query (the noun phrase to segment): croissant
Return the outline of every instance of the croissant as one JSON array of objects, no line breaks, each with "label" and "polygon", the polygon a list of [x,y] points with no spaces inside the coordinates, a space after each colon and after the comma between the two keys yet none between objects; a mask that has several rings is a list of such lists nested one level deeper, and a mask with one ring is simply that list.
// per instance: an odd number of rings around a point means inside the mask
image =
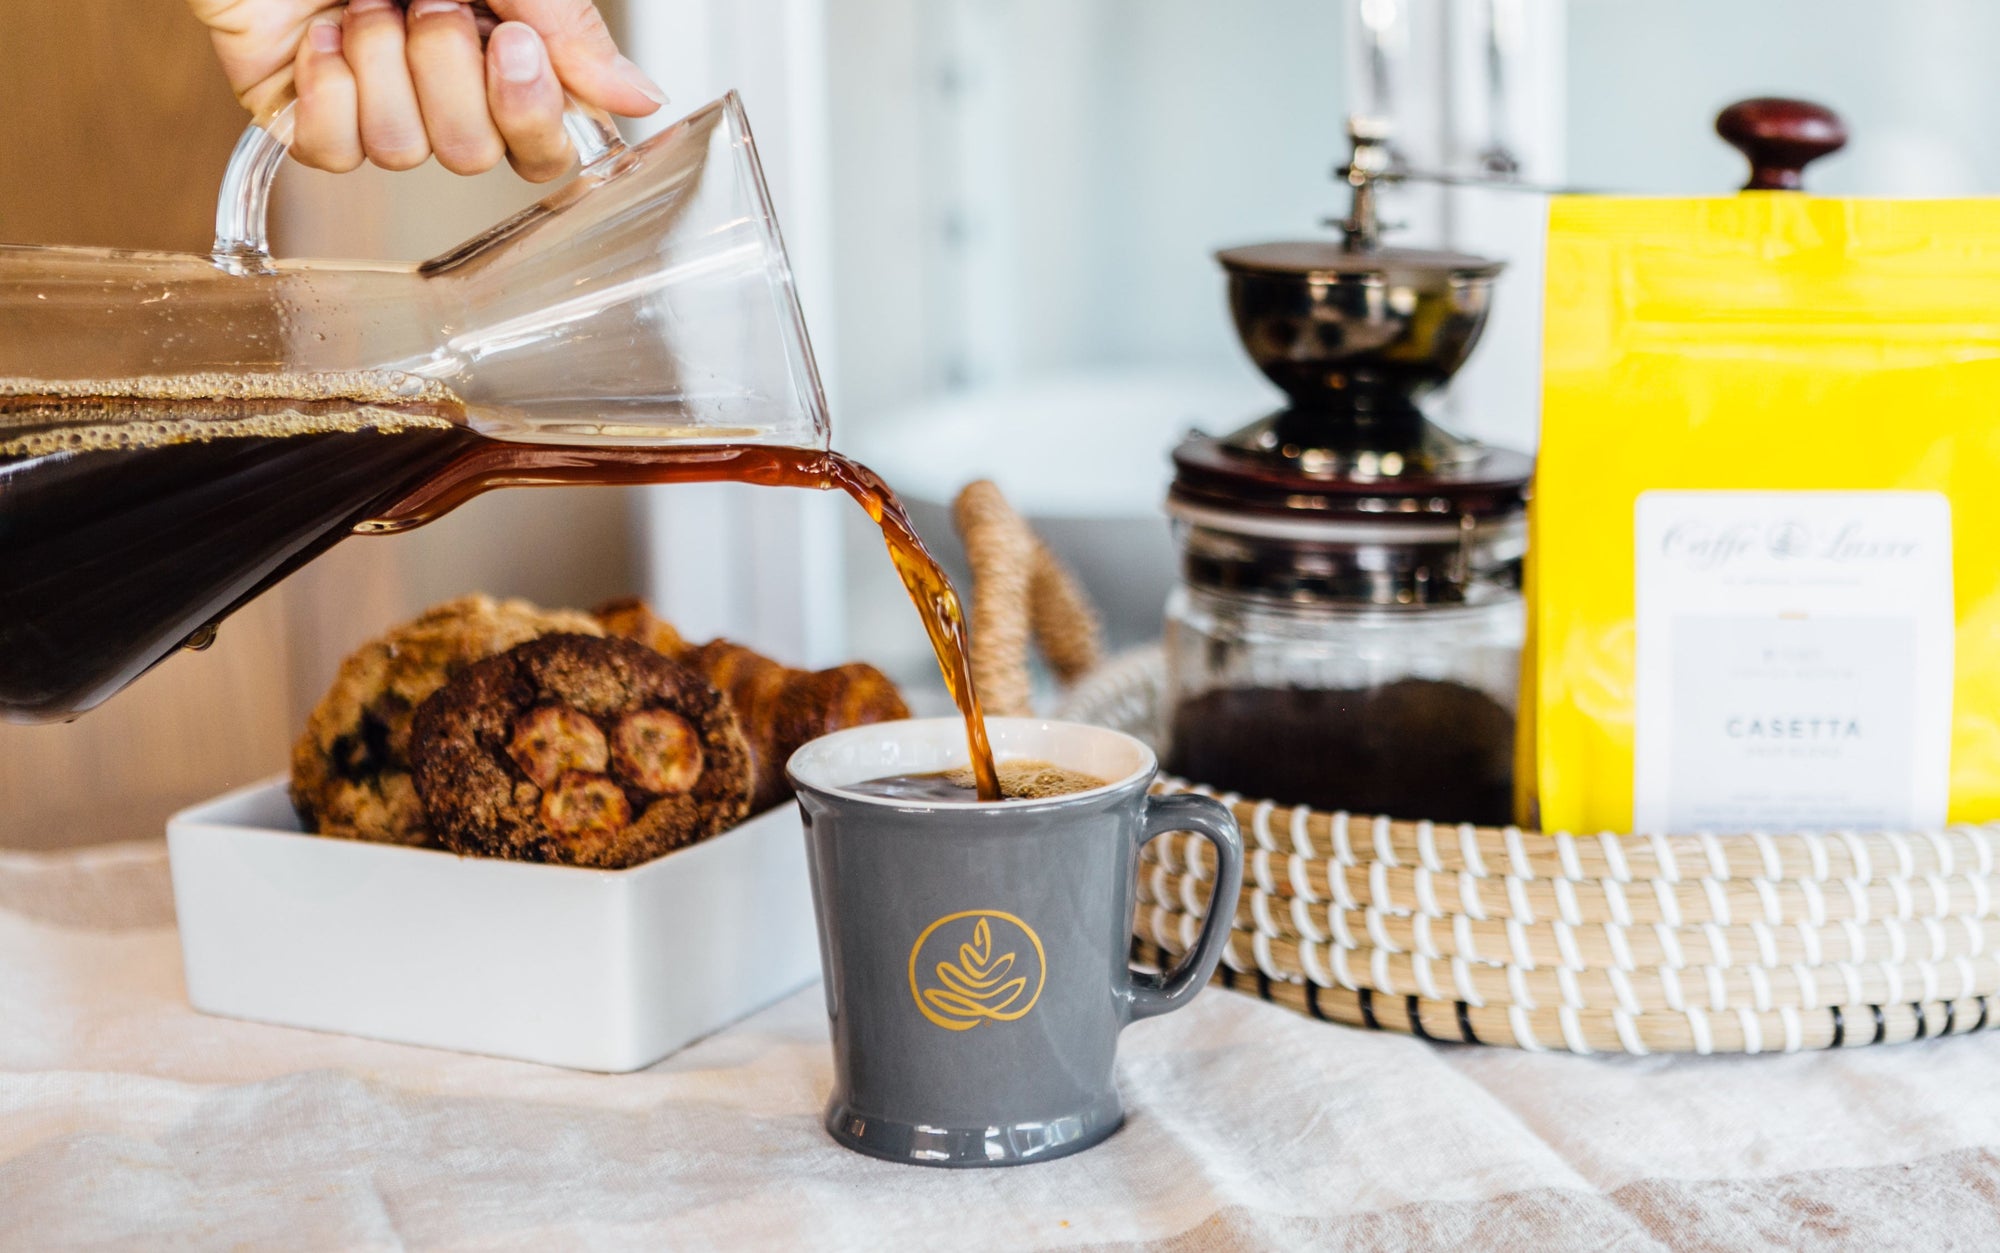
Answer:
[{"label": "croissant", "polygon": [[600,605],[593,613],[609,633],[639,642],[696,669],[729,698],[750,748],[753,766],[752,814],[783,804],[792,794],[784,769],[792,753],[812,739],[848,727],[907,718],[910,712],[895,684],[875,667],[858,662],[816,672],[794,669],[723,638],[697,646],[688,644],[678,632],[635,597]]},{"label": "croissant", "polygon": [[690,649],[685,640],[671,624],[655,615],[644,601],[634,596],[605,602],[591,612],[609,634],[638,642],[672,659],[681,660]]}]

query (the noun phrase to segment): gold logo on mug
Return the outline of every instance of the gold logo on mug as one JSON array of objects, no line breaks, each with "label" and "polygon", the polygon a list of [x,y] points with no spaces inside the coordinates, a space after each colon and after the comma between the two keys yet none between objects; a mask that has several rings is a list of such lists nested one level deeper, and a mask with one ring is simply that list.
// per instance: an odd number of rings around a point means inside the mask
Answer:
[{"label": "gold logo on mug", "polygon": [[1024,1017],[1037,1003],[1046,979],[1045,953],[1037,934],[1013,914],[992,910],[969,910],[947,915],[930,924],[919,936],[909,955],[909,980],[914,1001],[925,1018],[948,1031],[966,1031],[987,1021],[1010,1022]]}]

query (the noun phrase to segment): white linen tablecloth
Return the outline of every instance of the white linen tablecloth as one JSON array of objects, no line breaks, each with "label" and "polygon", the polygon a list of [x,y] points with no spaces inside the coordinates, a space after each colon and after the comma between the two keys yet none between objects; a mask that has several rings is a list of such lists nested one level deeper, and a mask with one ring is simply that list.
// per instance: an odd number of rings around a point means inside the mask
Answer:
[{"label": "white linen tablecloth", "polygon": [[0,854],[0,1247],[855,1248],[1457,1248],[1504,1250],[1711,1248],[1975,1249],[2000,1247],[2000,1034],[1801,1056],[1603,1059],[1438,1045],[1311,1022],[1241,995],[1211,988],[1188,1010],[1126,1033],[1119,1068],[1130,1120],[1106,1145],[1067,1160],[1013,1169],[951,1172],[880,1163],[837,1148],[818,1127],[831,1069],[820,993],[810,989],[637,1075],[603,1076],[199,1016],[185,1004],[163,843],[47,855]]}]

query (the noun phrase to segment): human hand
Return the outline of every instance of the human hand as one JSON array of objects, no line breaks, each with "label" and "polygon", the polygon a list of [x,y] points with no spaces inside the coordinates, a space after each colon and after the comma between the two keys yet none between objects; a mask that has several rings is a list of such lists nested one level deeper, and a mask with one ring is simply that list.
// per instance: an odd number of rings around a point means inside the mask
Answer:
[{"label": "human hand", "polygon": [[541,183],[562,175],[573,159],[562,121],[566,91],[583,102],[622,116],[645,116],[665,103],[665,94],[619,51],[592,0],[490,0],[481,10],[458,0],[188,0],[196,16],[206,24],[230,84],[245,108],[262,117],[295,91],[298,101],[292,155],[305,165],[336,172],[351,171],[365,159],[391,171],[413,168],[432,156],[456,174],[480,173],[507,159],[524,178]]}]

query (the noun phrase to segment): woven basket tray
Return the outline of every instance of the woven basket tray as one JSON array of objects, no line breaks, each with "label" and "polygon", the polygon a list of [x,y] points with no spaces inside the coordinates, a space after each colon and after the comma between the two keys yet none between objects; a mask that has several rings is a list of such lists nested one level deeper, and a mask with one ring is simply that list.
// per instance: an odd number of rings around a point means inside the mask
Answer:
[{"label": "woven basket tray", "polygon": [[[1972,825],[1931,832],[1662,837],[1552,834],[1356,817],[1224,795],[1242,824],[1249,857],[1220,981],[1313,1017],[1444,1040],[1580,1052],[1763,1052],[1889,1043],[1981,1030],[1990,1024],[1988,997],[2000,992],[2000,919],[1993,915],[2000,830]],[[1200,840],[1173,834],[1146,847],[1134,933],[1140,959],[1164,963],[1190,945],[1209,906],[1214,856]],[[1073,690],[1061,714],[1161,742],[1164,662],[1156,649],[1115,659]],[[1162,789],[1208,792],[1208,788],[1163,776]]]}]

